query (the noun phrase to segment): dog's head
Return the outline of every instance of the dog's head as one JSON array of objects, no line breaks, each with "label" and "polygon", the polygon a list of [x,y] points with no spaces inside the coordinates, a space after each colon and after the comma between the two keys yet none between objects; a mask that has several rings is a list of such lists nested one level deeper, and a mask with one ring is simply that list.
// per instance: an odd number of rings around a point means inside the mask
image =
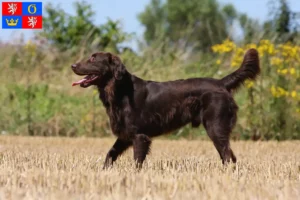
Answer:
[{"label": "dog's head", "polygon": [[78,85],[85,88],[90,86],[99,84],[101,82],[109,80],[114,77],[117,80],[121,80],[123,76],[126,72],[125,66],[123,64],[120,58],[110,53],[106,52],[98,52],[91,55],[90,58],[85,61],[79,62],[72,65],[71,66],[72,69],[74,73],[78,75],[85,76],[84,78],[78,81],[73,83],[73,86]]}]

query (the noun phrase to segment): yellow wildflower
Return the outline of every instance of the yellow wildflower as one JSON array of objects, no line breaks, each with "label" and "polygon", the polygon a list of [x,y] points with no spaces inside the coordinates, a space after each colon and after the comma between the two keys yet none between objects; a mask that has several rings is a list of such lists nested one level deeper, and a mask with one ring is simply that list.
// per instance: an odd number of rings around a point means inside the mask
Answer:
[{"label": "yellow wildflower", "polygon": [[270,89],[273,96],[276,96],[276,89],[273,85],[271,88],[272,89]]},{"label": "yellow wildflower", "polygon": [[289,58],[291,60],[297,59],[299,56],[299,46],[295,45],[294,45],[291,43],[285,43],[287,44],[279,45],[278,46],[280,49],[282,53],[282,57],[283,56],[287,59]]},{"label": "yellow wildflower", "polygon": [[252,43],[251,44],[247,44],[246,47],[246,49],[251,49],[252,48],[256,49],[257,47],[257,45]]},{"label": "yellow wildflower", "polygon": [[234,50],[236,46],[233,42],[227,39],[221,44],[217,44],[213,46],[212,47],[213,52],[218,53],[226,53],[230,52]]},{"label": "yellow wildflower", "polygon": [[290,70],[290,74],[293,75],[297,72],[296,71],[295,68],[291,68]]},{"label": "yellow wildflower", "polygon": [[278,92],[278,95],[281,96],[285,96],[286,94],[286,92],[283,88],[279,87],[277,88]]},{"label": "yellow wildflower", "polygon": [[297,97],[297,92],[296,91],[292,91],[291,93],[291,97],[293,97],[293,98]]},{"label": "yellow wildflower", "polygon": [[231,41],[227,39],[226,39],[223,44],[225,45],[227,52],[229,52],[235,49],[236,47],[236,45]]},{"label": "yellow wildflower", "polygon": [[275,49],[273,44],[268,40],[261,40],[258,48],[258,51],[261,56],[265,56],[263,55],[268,54],[273,55],[275,53]]},{"label": "yellow wildflower", "polygon": [[218,43],[217,45],[213,45],[212,47],[212,51],[216,53],[218,53],[220,48],[220,45]]},{"label": "yellow wildflower", "polygon": [[281,58],[276,57],[272,57],[271,60],[271,65],[273,65],[277,66],[282,65],[283,61]]},{"label": "yellow wildflower", "polygon": [[283,70],[278,69],[277,72],[279,74],[283,74],[284,75],[288,73],[288,69],[281,69]]},{"label": "yellow wildflower", "polygon": [[244,49],[240,48],[237,48],[235,52],[234,53],[231,64],[232,67],[239,67],[243,61],[244,53]]},{"label": "yellow wildflower", "polygon": [[217,65],[220,65],[221,64],[221,60],[219,58],[216,62]]},{"label": "yellow wildflower", "polygon": [[268,54],[270,55],[274,55],[275,51],[275,49],[274,44],[269,44],[268,49]]},{"label": "yellow wildflower", "polygon": [[278,98],[284,96],[288,96],[289,94],[287,91],[280,87],[277,87],[277,88],[274,86],[272,86],[271,89],[270,89],[273,96]]},{"label": "yellow wildflower", "polygon": [[254,82],[253,81],[249,81],[247,80],[246,79],[245,84],[247,88],[252,88],[254,86]]}]

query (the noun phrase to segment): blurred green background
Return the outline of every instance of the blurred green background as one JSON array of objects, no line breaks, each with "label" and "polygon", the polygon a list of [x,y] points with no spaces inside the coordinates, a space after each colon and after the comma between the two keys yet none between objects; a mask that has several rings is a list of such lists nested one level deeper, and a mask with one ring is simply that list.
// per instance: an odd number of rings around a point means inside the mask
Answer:
[{"label": "blurred green background", "polygon": [[[258,20],[241,11],[232,4],[211,0],[149,0],[135,18],[143,29],[141,37],[135,33],[142,31],[125,31],[120,20],[105,18],[103,23],[98,24],[94,18],[100,10],[96,8],[95,3],[85,1],[69,2],[75,13],[70,14],[65,7],[57,4],[44,3],[43,20],[43,30],[34,32],[30,39],[22,36],[9,42],[3,40],[0,44],[0,100],[1,104],[0,121],[0,133],[13,135],[74,136],[104,137],[111,135],[108,118],[94,88],[83,89],[79,87],[71,87],[72,82],[80,78],[71,71],[70,65],[96,51],[109,51],[119,55],[130,72],[144,79],[163,81],[194,77],[207,77],[220,78],[235,70],[241,61],[246,50],[252,46],[260,51],[262,74],[255,83],[249,82],[234,96],[240,108],[238,121],[231,138],[238,140],[283,140],[300,139],[300,10],[294,10],[288,0],[279,0],[263,1],[267,10],[268,20]],[[204,129],[193,129],[188,125],[165,137],[172,139],[183,137],[188,139],[207,138]],[[116,12],[118,2],[106,12]],[[141,4],[137,0],[127,4]]]}]

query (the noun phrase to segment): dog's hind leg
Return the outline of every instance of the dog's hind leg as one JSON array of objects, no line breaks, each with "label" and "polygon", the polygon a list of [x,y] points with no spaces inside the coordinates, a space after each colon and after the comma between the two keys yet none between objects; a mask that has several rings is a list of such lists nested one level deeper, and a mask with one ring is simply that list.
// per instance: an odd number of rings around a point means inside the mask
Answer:
[{"label": "dog's hind leg", "polygon": [[229,140],[230,134],[236,122],[236,117],[237,107],[233,100],[225,98],[212,98],[210,102],[211,102],[206,108],[203,114],[203,124],[206,130],[208,135],[213,142],[222,160],[223,165],[230,162],[230,158],[234,164],[236,162],[236,158],[230,146],[230,142]]},{"label": "dog's hind leg", "polygon": [[113,163],[117,158],[120,155],[127,149],[132,145],[132,143],[131,141],[127,141],[119,139],[117,139],[113,146],[109,151],[107,154],[104,164],[103,169],[107,168],[113,164]]},{"label": "dog's hind leg", "polygon": [[220,131],[211,129],[207,129],[207,132],[210,138],[212,139],[213,143],[217,150],[219,154],[223,164],[226,164],[230,162],[230,158],[234,164],[235,162],[236,164],[236,158],[231,148],[230,147],[229,137],[226,135],[227,133]]},{"label": "dog's hind leg", "polygon": [[142,134],[137,134],[139,135],[136,135],[133,141],[134,157],[135,163],[136,161],[136,166],[137,168],[141,168],[143,163],[145,159],[147,154],[149,153],[150,149],[151,142],[150,138],[146,135]]}]

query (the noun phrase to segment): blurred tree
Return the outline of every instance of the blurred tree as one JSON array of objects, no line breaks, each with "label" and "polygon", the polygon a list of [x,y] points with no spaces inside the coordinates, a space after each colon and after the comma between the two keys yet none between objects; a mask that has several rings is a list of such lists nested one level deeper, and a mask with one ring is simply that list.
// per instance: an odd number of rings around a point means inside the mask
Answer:
[{"label": "blurred tree", "polygon": [[42,32],[38,33],[41,36],[45,37],[49,42],[57,47],[62,51],[68,50],[72,50],[76,51],[77,47],[85,47],[97,49],[102,49],[109,48],[113,51],[118,52],[118,45],[130,38],[128,37],[131,35],[126,33],[121,30],[119,21],[113,21],[109,19],[107,23],[102,25],[98,26],[93,23],[93,18],[95,14],[90,5],[84,1],[80,2],[75,2],[74,5],[76,13],[74,16],[67,13],[59,7],[48,4],[46,7],[46,14],[43,19],[43,28]]},{"label": "blurred tree", "polygon": [[276,38],[276,42],[280,42],[295,41],[293,40],[297,37],[299,30],[299,25],[297,22],[298,17],[296,12],[292,12],[289,5],[287,0],[270,0],[269,3],[271,7],[270,8],[270,13],[271,19],[266,21],[263,26],[264,28],[265,36],[268,38]]},{"label": "blurred tree", "polygon": [[165,8],[165,6],[162,2],[161,0],[151,0],[150,4],[146,6],[143,12],[138,15],[138,18],[141,23],[145,26],[146,30],[144,33],[144,38],[149,45],[158,35],[160,35],[164,36],[166,27],[163,26],[167,24],[166,6]]},{"label": "blurred tree", "polygon": [[245,44],[248,43],[256,43],[258,39],[259,39],[263,36],[262,33],[263,31],[261,26],[259,22],[258,21],[251,18],[245,14],[244,13],[240,13],[238,17],[238,20],[241,28],[243,32],[243,41]]},{"label": "blurred tree", "polygon": [[293,42],[297,34],[299,26],[300,25],[295,22],[297,21],[297,17],[296,13],[291,11],[290,7],[287,0],[279,0],[279,8],[274,18],[276,31],[278,38],[278,42],[285,42],[289,41]]},{"label": "blurred tree", "polygon": [[144,37],[149,45],[161,35],[166,36],[170,39],[170,45],[178,45],[182,48],[194,48],[198,50],[208,51],[213,44],[220,43],[229,36],[228,31],[229,31],[234,19],[238,16],[235,9],[231,4],[223,6],[222,8],[216,0],[190,0],[183,2],[180,0],[168,0],[164,2],[160,0],[152,0],[146,7],[144,11],[138,15],[138,19],[145,27]]},{"label": "blurred tree", "polygon": [[224,14],[228,25],[232,26],[235,19],[237,18],[238,14],[235,8],[232,4],[226,4],[222,9],[223,14]]},{"label": "blurred tree", "polygon": [[281,36],[285,34],[290,32],[291,14],[291,12],[288,5],[286,0],[280,0],[280,4],[279,11],[275,19],[276,26],[276,30],[280,37]]}]

